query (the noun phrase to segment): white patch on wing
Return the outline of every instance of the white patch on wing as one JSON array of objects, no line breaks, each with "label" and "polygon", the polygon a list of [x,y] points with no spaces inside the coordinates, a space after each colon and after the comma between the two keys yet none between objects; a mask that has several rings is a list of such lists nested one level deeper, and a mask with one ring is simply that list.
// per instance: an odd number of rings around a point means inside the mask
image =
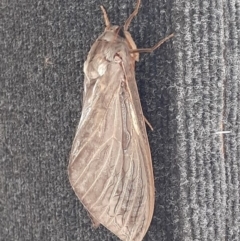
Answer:
[{"label": "white patch on wing", "polygon": [[100,76],[103,76],[105,73],[107,69],[107,65],[106,62],[104,62],[98,66],[98,72]]}]

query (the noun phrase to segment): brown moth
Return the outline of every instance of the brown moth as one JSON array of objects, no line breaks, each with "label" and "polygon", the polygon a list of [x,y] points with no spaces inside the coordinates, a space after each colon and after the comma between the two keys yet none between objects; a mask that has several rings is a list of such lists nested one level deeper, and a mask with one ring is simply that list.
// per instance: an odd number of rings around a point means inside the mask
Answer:
[{"label": "brown moth", "polygon": [[142,110],[135,78],[135,61],[138,61],[140,52],[151,52],[157,48],[164,42],[173,36],[172,34],[159,42],[154,47],[146,49],[137,49],[136,45],[128,31],[129,24],[138,11],[141,0],[138,0],[136,8],[122,27],[111,25],[105,10],[101,5],[106,27],[104,32],[95,42],[91,48],[84,65],[84,72],[85,76],[82,114],[73,143],[68,170],[70,182],[77,196],[89,213],[95,226],[103,225],[123,241],[141,241],[147,232],[153,215],[155,195],[154,180],[150,149],[147,136],[144,116]]}]

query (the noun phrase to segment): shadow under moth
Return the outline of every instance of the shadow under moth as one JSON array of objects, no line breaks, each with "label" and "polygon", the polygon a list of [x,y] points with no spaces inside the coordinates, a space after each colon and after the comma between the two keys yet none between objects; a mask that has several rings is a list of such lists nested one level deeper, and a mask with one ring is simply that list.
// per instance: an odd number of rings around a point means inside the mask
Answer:
[{"label": "shadow under moth", "polygon": [[143,114],[135,78],[135,61],[139,61],[139,53],[146,52],[151,52],[173,36],[173,33],[151,48],[141,49],[137,48],[128,30],[129,25],[138,11],[141,1],[138,0],[136,7],[123,26],[112,26],[105,10],[101,5],[106,26],[104,32],[95,42],[91,48],[84,65],[84,75],[85,73],[82,115],[74,139],[69,161],[68,172],[71,185],[77,196],[89,213],[95,226],[103,225],[123,241],[141,241],[148,230],[153,214],[155,198],[154,180],[151,156],[145,125],[146,120]]}]

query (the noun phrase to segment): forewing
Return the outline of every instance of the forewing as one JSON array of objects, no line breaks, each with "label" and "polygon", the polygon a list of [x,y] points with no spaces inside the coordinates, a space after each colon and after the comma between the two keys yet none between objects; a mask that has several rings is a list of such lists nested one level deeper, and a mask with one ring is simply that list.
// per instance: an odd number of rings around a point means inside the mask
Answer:
[{"label": "forewing", "polygon": [[77,196],[91,215],[96,220],[118,236],[122,240],[142,240],[149,226],[152,217],[154,202],[154,189],[151,159],[144,122],[133,71],[130,66],[125,65],[128,60],[124,59],[120,62],[99,60],[102,64],[107,66],[104,75],[99,75],[94,80],[89,73],[88,68],[92,68],[93,61],[92,58],[85,70],[86,75],[84,105],[81,118],[74,141],[70,158],[69,171],[70,182]]}]

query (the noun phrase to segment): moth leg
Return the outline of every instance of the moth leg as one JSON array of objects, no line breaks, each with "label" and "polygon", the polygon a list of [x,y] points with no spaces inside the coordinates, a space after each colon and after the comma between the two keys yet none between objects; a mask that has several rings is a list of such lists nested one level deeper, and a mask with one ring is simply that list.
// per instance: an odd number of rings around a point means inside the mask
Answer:
[{"label": "moth leg", "polygon": [[134,11],[132,13],[128,18],[125,23],[123,28],[125,32],[126,31],[127,31],[130,24],[132,20],[138,13],[139,8],[141,1],[142,0],[138,0],[137,3],[137,4]]},{"label": "moth leg", "polygon": [[149,48],[135,49],[129,51],[132,53],[150,53],[157,49],[159,47],[165,42],[174,36],[173,32],[172,34],[171,34],[163,39],[153,46],[153,47]]},{"label": "moth leg", "polygon": [[108,28],[111,26],[108,16],[104,7],[102,6],[100,6],[101,9],[103,13],[105,25],[107,29]]},{"label": "moth leg", "polygon": [[147,125],[148,125],[151,130],[152,132],[153,130],[153,128],[149,121],[147,120],[145,116],[144,115],[144,119]]}]

